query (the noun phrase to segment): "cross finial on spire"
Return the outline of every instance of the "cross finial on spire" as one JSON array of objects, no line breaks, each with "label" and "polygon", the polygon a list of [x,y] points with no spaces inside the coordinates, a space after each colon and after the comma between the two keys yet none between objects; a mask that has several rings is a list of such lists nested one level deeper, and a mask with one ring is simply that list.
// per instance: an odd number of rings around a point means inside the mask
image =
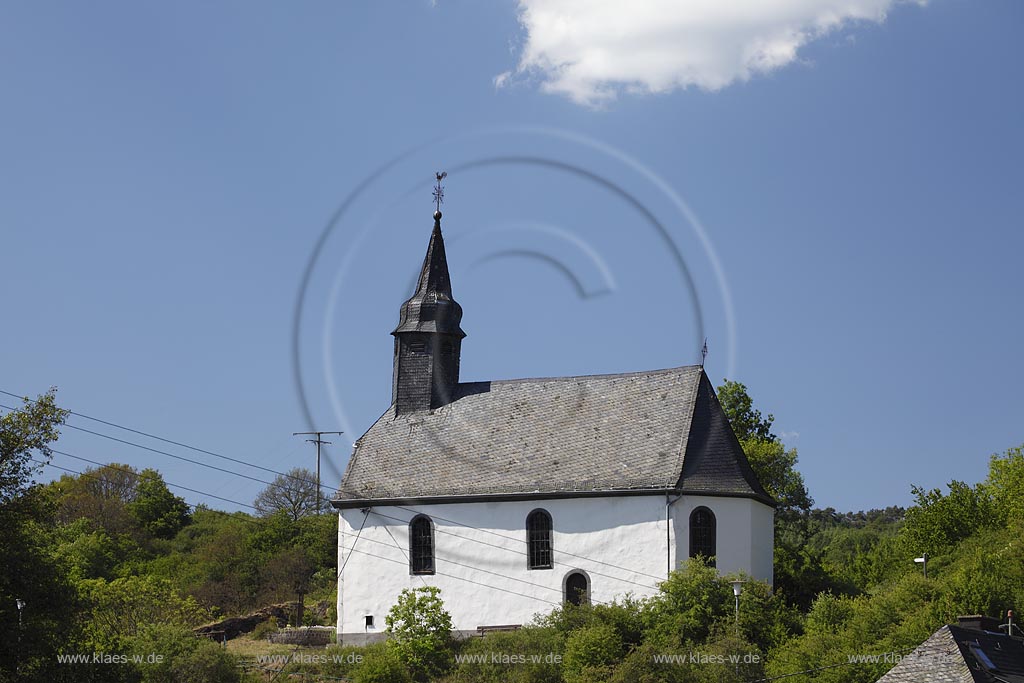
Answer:
[{"label": "cross finial on spire", "polygon": [[440,206],[443,202],[444,193],[444,189],[441,182],[447,176],[447,172],[441,171],[435,173],[436,181],[436,186],[433,191],[433,195],[436,206],[436,211],[440,213]]},{"label": "cross finial on spire", "polygon": [[705,337],[703,345],[701,351],[702,357],[701,366],[703,369],[705,362],[708,353],[707,338]]}]

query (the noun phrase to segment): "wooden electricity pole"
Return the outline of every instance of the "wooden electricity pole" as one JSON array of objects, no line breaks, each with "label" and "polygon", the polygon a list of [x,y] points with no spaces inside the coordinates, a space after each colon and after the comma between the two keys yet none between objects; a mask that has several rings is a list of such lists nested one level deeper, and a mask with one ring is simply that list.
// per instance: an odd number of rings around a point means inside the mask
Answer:
[{"label": "wooden electricity pole", "polygon": [[321,446],[325,444],[329,445],[333,442],[323,440],[322,436],[326,434],[333,435],[340,435],[344,433],[340,431],[313,431],[311,432],[299,432],[293,433],[293,436],[300,435],[314,436],[315,438],[306,439],[307,442],[316,443],[317,455],[316,480],[316,511],[318,515],[321,514],[321,493],[320,489],[321,471]]}]

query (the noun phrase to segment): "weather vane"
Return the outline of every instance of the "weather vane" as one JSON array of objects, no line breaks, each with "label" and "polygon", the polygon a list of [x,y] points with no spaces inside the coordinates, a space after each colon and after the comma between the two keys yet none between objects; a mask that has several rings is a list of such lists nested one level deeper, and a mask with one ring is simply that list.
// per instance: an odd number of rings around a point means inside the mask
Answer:
[{"label": "weather vane", "polygon": [[435,172],[436,182],[436,186],[433,191],[433,195],[435,202],[437,211],[440,212],[440,205],[443,203],[444,191],[441,181],[447,176],[447,172]]}]

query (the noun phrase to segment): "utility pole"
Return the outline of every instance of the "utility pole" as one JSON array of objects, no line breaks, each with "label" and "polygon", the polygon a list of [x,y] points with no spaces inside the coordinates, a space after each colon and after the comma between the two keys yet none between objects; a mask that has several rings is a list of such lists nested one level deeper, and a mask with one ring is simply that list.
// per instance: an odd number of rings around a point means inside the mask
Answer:
[{"label": "utility pole", "polygon": [[316,510],[318,515],[321,514],[321,493],[320,489],[321,471],[321,446],[325,444],[329,445],[333,442],[323,440],[322,436],[326,434],[333,435],[340,435],[345,432],[339,431],[312,431],[310,432],[299,432],[293,433],[293,436],[300,435],[315,436],[315,438],[306,439],[306,442],[315,443],[317,448],[316,487]]}]

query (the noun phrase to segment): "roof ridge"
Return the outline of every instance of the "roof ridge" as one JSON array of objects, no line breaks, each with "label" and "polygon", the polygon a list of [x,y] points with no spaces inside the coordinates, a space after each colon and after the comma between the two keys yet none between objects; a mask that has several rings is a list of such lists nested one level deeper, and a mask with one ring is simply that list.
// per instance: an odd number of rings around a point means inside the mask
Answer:
[{"label": "roof ridge", "polygon": [[483,380],[460,382],[458,386],[478,384],[506,384],[526,382],[541,382],[564,381],[598,378],[620,378],[669,374],[682,370],[703,369],[699,364],[694,364],[660,369],[615,373],[601,373],[565,376],[512,378],[493,380]]}]

